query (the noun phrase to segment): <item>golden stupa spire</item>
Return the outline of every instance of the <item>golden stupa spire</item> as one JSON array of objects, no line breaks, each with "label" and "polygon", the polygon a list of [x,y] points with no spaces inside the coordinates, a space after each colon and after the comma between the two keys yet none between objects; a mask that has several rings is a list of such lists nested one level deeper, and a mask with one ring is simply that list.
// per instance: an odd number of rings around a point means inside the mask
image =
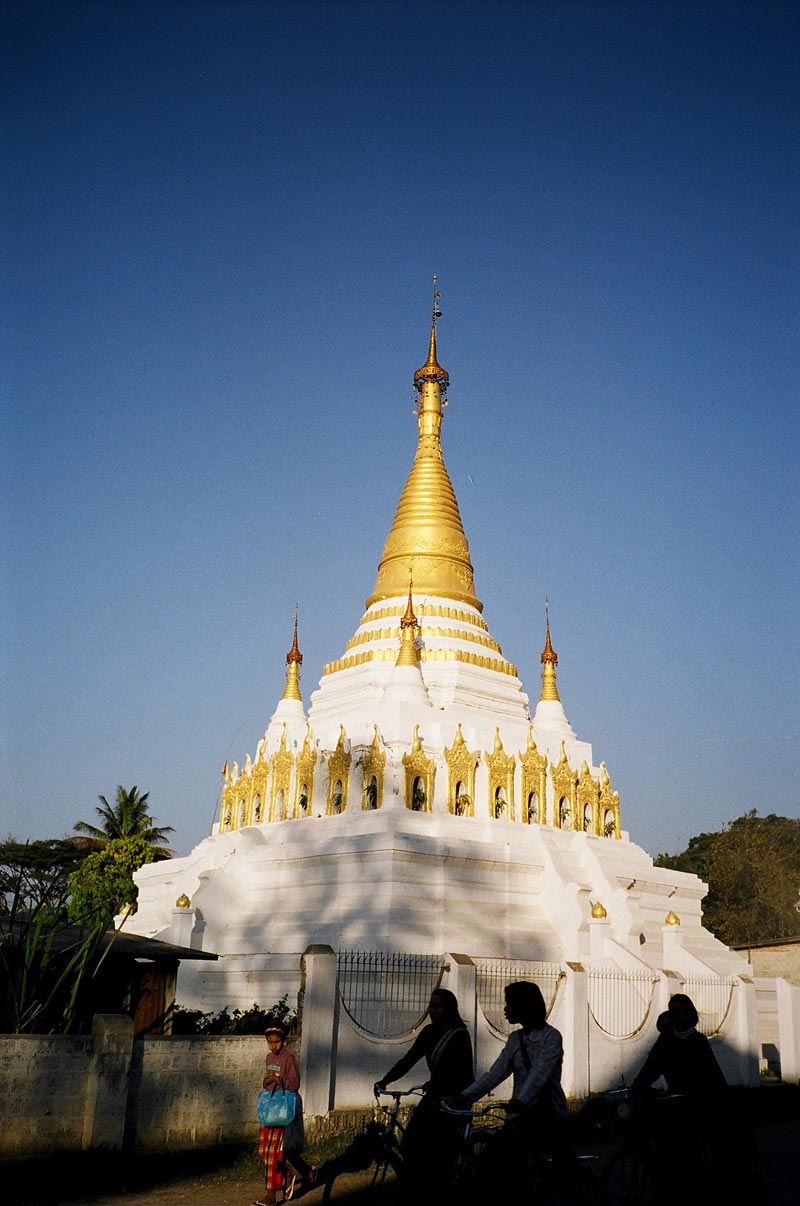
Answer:
[{"label": "golden stupa spire", "polygon": [[417,666],[419,662],[419,654],[416,643],[419,631],[418,619],[414,613],[412,595],[413,579],[410,575],[406,610],[400,621],[401,637],[401,645],[396,662],[396,666]]},{"label": "golden stupa spire", "polygon": [[302,701],[299,685],[299,668],[302,664],[303,659],[298,646],[298,613],[295,609],[294,618],[294,632],[292,646],[286,657],[286,683],[282,699]]},{"label": "golden stupa spire", "polygon": [[417,412],[419,435],[417,452],[398,504],[391,530],[385,544],[374,589],[366,605],[405,593],[409,564],[413,570],[417,594],[444,597],[469,604],[482,611],[482,606],[475,593],[468,545],[454,491],[442,457],[440,435],[449,377],[437,360],[436,325],[441,313],[435,276],[430,340],[427,361],[414,373],[414,388],[418,396]]},{"label": "golden stupa spire", "polygon": [[549,624],[549,599],[546,599],[546,640],[545,647],[541,655],[542,671],[542,688],[540,700],[547,701],[560,701],[556,683],[556,669],[558,662],[557,654],[552,647]]}]

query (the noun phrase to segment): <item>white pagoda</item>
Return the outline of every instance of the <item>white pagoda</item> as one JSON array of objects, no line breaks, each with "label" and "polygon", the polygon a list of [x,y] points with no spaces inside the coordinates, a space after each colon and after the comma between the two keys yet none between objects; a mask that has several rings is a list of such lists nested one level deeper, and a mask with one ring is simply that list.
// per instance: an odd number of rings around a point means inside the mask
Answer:
[{"label": "white pagoda", "polygon": [[568,722],[556,684],[557,658],[546,621],[540,693],[532,713],[518,674],[489,630],[475,587],[468,543],[442,452],[441,429],[449,377],[438,361],[435,302],[427,359],[416,373],[418,443],[363,615],[342,656],[327,664],[307,709],[300,692],[297,622],[287,662],[286,687],[252,756],[226,770],[215,831],[187,856],[147,866],[138,873],[139,907],[128,928],[219,953],[219,963],[180,967],[179,1001],[207,1009],[268,1003],[299,986],[301,954],[311,945],[421,954],[456,950],[474,958],[608,964],[622,968],[741,977],[750,967],[701,925],[701,904],[706,888],[694,875],[659,868],[622,830],[619,801],[606,768]]}]

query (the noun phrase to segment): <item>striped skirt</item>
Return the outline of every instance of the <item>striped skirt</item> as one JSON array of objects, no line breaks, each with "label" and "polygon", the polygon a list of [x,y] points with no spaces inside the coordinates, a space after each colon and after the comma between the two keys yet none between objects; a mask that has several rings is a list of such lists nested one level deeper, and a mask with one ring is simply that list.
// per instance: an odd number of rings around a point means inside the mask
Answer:
[{"label": "striped skirt", "polygon": [[265,1170],[265,1189],[274,1192],[283,1187],[285,1167],[284,1162],[284,1127],[269,1127],[261,1126],[259,1132],[259,1158],[264,1162]]}]

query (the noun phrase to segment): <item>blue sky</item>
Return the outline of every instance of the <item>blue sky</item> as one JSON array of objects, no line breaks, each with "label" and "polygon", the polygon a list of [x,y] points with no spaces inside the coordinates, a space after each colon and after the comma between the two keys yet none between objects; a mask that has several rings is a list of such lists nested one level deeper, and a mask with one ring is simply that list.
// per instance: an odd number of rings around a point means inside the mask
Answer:
[{"label": "blue sky", "polygon": [[4,349],[2,784],[0,835],[62,836],[120,783],[149,790],[157,822],[175,826],[174,847],[184,854],[212,825],[224,760],[252,753],[281,692],[294,603],[299,600],[305,701],[358,623],[415,445],[410,379],[426,353],[432,272],[441,282],[440,358],[452,380],[443,438],[489,626],[537,699],[545,595],[549,595],[562,701],[575,730],[607,764],[632,838],[656,854],[752,809],[799,816],[798,415],[800,12],[796,4],[656,3],[69,3],[2,6],[2,202]]}]

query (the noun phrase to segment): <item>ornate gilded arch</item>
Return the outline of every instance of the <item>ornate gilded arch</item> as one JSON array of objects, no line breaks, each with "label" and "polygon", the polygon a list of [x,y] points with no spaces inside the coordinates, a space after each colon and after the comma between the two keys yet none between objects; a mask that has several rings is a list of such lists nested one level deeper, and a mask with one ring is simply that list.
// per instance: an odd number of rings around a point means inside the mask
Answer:
[{"label": "ornate gilded arch", "polygon": [[[365,751],[362,761],[363,776],[362,781],[362,809],[378,809],[382,806],[384,785],[384,777],[386,762],[386,752],[380,737],[378,726],[374,724],[374,736],[370,747]],[[375,780],[374,789],[372,782],[373,776]]]},{"label": "ornate gilded arch", "polygon": [[235,762],[226,777],[222,793],[219,829],[220,833],[227,832],[234,828],[234,819],[236,803],[236,782],[238,775],[238,769]]},{"label": "ornate gilded arch", "polygon": [[[264,738],[259,744],[257,760],[253,767],[252,780],[252,823],[256,824],[264,821],[266,813],[268,771],[269,767],[265,757],[266,742]],[[260,815],[255,815],[257,810]]]},{"label": "ornate gilded arch", "polygon": [[610,779],[604,762],[600,763],[601,776],[599,800],[600,832],[602,836],[621,839],[621,818],[619,793],[612,790]]},{"label": "ornate gilded arch", "polygon": [[489,815],[497,819],[514,820],[514,779],[515,759],[512,754],[506,754],[500,736],[499,727],[496,727],[492,754],[485,753],[484,757],[489,769],[489,798],[488,803]]},{"label": "ornate gilded arch", "polygon": [[329,779],[327,803],[327,811],[328,815],[346,810],[348,798],[350,769],[352,758],[351,753],[345,748],[346,738],[344,726],[340,724],[340,733],[336,748],[328,759]]},{"label": "ornate gilded arch", "polygon": [[[584,759],[577,782],[576,795],[577,819],[576,827],[595,834],[600,834],[600,817],[599,808],[600,786],[599,782],[593,778],[588,763]],[[587,817],[587,809],[591,811]]]},{"label": "ornate gilded arch", "polygon": [[[411,750],[403,755],[402,761],[405,773],[405,804],[409,810],[430,812],[432,808],[435,768],[434,760],[425,755],[419,733],[419,725],[415,725]],[[421,784],[422,799],[418,792],[415,796],[415,785],[419,780]]]},{"label": "ornate gilded arch", "polygon": [[[547,757],[539,752],[533,737],[533,729],[531,725],[528,732],[528,741],[526,749],[519,754],[521,769],[521,804],[522,820],[532,823],[546,824],[546,787]],[[536,808],[535,815],[528,816],[528,801],[532,794],[536,796]]]},{"label": "ornate gilded arch", "polygon": [[[448,781],[447,804],[450,814],[474,816],[475,775],[480,755],[478,751],[469,751],[463,736],[460,723],[456,727],[452,747],[443,749],[443,755],[448,768]],[[457,794],[459,782],[463,789]]]},{"label": "ornate gilded arch", "polygon": [[313,734],[308,724],[303,746],[297,757],[297,767],[294,812],[294,816],[299,818],[312,815],[314,773],[318,755],[313,742]]},{"label": "ornate gilded arch", "polygon": [[289,816],[289,806],[292,770],[294,763],[293,754],[286,748],[287,732],[287,727],[284,722],[279,748],[271,759],[272,770],[270,800],[270,821],[286,820]]},{"label": "ornate gilded arch", "polygon": [[[576,772],[570,767],[565,748],[562,740],[559,763],[555,766],[550,765],[550,774],[554,792],[554,802],[552,822],[555,827],[569,829],[576,829],[577,811],[576,800],[577,778]],[[562,810],[565,806],[569,814],[565,817]]]}]

